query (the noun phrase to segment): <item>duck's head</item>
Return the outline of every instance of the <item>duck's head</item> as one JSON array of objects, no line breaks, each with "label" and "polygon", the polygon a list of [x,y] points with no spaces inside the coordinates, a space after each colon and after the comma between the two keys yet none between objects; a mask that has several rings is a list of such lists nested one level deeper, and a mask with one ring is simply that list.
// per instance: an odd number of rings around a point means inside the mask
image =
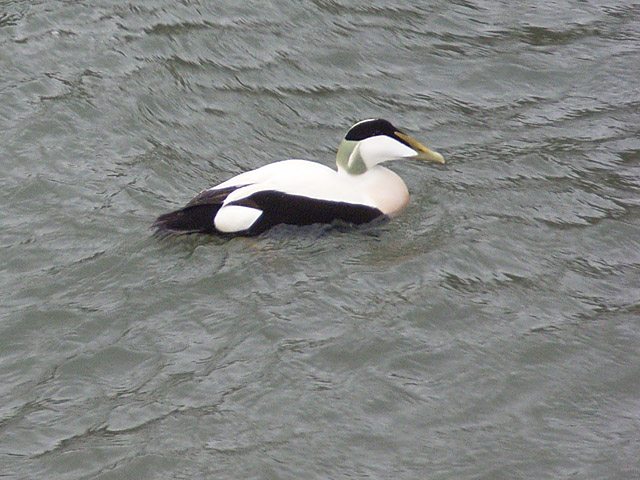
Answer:
[{"label": "duck's head", "polygon": [[340,144],[337,152],[336,161],[339,169],[353,175],[360,175],[381,162],[406,158],[422,159],[442,164],[445,163],[442,155],[429,149],[394,126],[388,121],[381,119],[369,119],[358,122],[351,127]]}]

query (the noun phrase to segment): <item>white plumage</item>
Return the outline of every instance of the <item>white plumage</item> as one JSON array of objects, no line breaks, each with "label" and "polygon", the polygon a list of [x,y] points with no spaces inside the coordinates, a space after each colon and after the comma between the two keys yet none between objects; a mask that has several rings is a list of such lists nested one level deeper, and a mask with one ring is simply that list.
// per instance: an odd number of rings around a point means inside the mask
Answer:
[{"label": "white plumage", "polygon": [[339,146],[336,158],[337,171],[318,163],[304,160],[283,160],[243,173],[202,192],[181,209],[158,217],[154,225],[160,229],[174,231],[250,235],[258,234],[280,223],[299,225],[318,223],[328,223],[339,220],[356,224],[364,223],[382,215],[393,216],[408,203],[409,194],[403,180],[393,172],[379,165],[380,162],[404,158],[418,158],[444,163],[441,155],[428,149],[384,120],[374,119],[357,123],[349,130]]}]

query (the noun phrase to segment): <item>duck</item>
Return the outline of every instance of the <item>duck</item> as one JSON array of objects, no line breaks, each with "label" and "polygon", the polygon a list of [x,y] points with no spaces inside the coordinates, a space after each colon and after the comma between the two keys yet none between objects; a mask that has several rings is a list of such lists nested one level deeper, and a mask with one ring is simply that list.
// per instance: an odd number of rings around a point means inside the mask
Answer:
[{"label": "duck", "polygon": [[256,236],[279,224],[298,225],[343,223],[359,225],[381,218],[390,218],[402,211],[409,201],[409,191],[400,176],[380,164],[389,161],[404,159],[424,160],[440,164],[446,163],[442,155],[428,148],[386,120],[378,118],[362,120],[351,127],[339,144],[336,155],[337,170],[316,162],[297,159],[281,160],[235,176],[198,194],[182,208],[159,216],[153,224],[157,231],[172,233],[196,233],[238,236]]}]

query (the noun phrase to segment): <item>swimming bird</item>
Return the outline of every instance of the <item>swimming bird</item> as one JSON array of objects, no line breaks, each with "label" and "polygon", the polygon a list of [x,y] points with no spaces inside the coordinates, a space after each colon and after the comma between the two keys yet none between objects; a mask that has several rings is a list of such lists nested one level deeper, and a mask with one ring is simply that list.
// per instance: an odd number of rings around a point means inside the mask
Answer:
[{"label": "swimming bird", "polygon": [[429,149],[384,119],[367,119],[353,125],[339,145],[336,156],[337,171],[316,162],[295,159],[279,161],[241,174],[201,192],[182,208],[158,217],[153,226],[162,231],[240,235],[250,236],[259,234],[278,224],[303,225],[341,221],[353,224],[363,224],[382,216],[393,217],[408,203],[409,195],[406,185],[398,175],[379,164],[383,162],[399,159],[421,159],[444,164],[442,155]]}]

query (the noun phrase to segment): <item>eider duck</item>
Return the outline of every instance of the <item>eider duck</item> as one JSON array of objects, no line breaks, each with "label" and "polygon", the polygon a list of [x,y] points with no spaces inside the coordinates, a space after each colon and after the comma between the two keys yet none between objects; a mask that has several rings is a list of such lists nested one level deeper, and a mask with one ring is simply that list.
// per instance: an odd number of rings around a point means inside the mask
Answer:
[{"label": "eider duck", "polygon": [[408,203],[409,195],[406,185],[397,174],[379,165],[383,162],[404,158],[421,159],[443,164],[445,159],[440,154],[427,148],[384,119],[369,119],[358,122],[350,128],[338,148],[336,157],[337,171],[316,162],[295,159],[279,161],[238,175],[200,193],[181,209],[159,216],[153,225],[160,231],[250,236],[259,234],[278,224],[303,225],[341,221],[353,224],[363,224],[383,216],[392,217]]}]

